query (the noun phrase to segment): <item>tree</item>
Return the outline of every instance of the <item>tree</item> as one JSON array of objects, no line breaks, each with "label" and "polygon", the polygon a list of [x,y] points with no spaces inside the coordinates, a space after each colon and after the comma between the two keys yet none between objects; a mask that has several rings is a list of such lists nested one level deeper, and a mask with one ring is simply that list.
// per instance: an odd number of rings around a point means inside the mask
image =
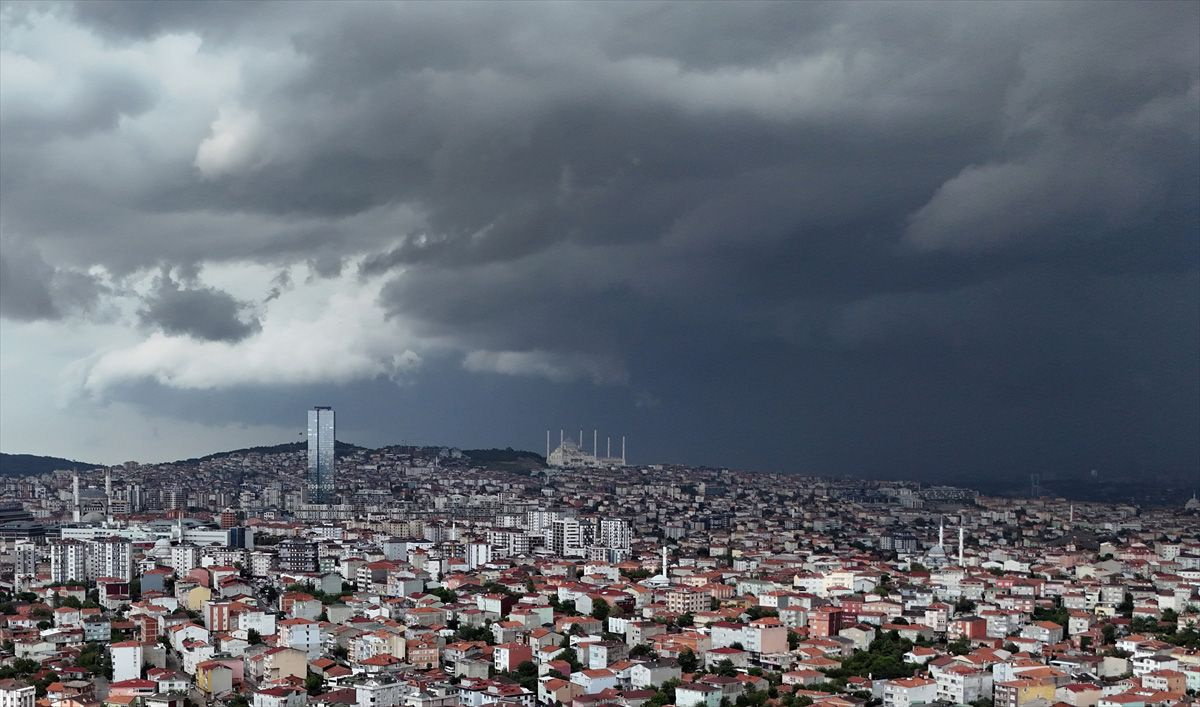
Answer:
[{"label": "tree", "polygon": [[655,707],[661,707],[668,704],[674,704],[675,700],[676,688],[681,684],[679,679],[671,679],[664,682],[657,690],[656,694],[649,699],[646,704],[651,704]]},{"label": "tree", "polygon": [[38,671],[41,667],[39,662],[28,658],[17,658],[6,665],[0,668],[0,679],[5,679],[28,676]]},{"label": "tree", "polygon": [[975,611],[977,603],[965,597],[963,597],[956,602],[954,608],[956,613],[965,614]]},{"label": "tree", "polygon": [[250,702],[244,694],[238,693],[226,701],[226,707],[250,707]]},{"label": "tree", "polygon": [[596,619],[603,622],[608,618],[610,611],[610,606],[606,600],[602,598],[598,598],[593,601],[593,607],[591,612],[591,616]]},{"label": "tree", "polygon": [[799,646],[801,642],[801,636],[797,633],[792,631],[788,631],[787,638],[789,650],[796,650]]},{"label": "tree", "polygon": [[731,660],[727,659],[723,659],[715,665],[714,672],[715,674],[727,677],[736,677],[737,671]]},{"label": "tree", "polygon": [[632,658],[645,658],[652,659],[658,656],[648,644],[637,644],[630,650],[629,655]]},{"label": "tree", "polygon": [[574,648],[566,648],[562,653],[557,656],[557,659],[565,661],[571,666],[571,671],[576,672],[582,669],[583,665],[579,662],[577,654]]},{"label": "tree", "polygon": [[681,627],[690,627],[694,625],[694,616],[690,613],[685,613],[676,618],[676,624]]},{"label": "tree", "polygon": [[537,692],[538,674],[538,668],[532,661],[522,661],[516,668],[515,674],[518,683],[523,687],[533,692]]},{"label": "tree", "polygon": [[249,629],[247,632],[247,640],[250,645],[258,645],[264,643],[260,632],[255,629]]},{"label": "tree", "polygon": [[1033,619],[1037,621],[1050,621],[1058,624],[1066,630],[1069,620],[1069,612],[1061,604],[1061,598],[1056,598],[1054,608],[1038,607],[1034,609],[1033,615]]},{"label": "tree", "polygon": [[891,631],[881,635],[871,642],[867,651],[857,651],[843,662],[841,667],[828,671],[827,675],[831,678],[845,678],[853,676],[872,677],[876,679],[887,679],[911,677],[916,667],[903,661],[903,657],[913,646],[912,642],[900,637],[896,631]]},{"label": "tree", "polygon": [[311,696],[319,695],[323,691],[324,683],[324,678],[317,673],[309,672],[306,677],[305,682],[305,686],[307,693]]},{"label": "tree", "polygon": [[36,697],[45,697],[48,689],[49,685],[58,680],[58,674],[52,671],[48,671],[42,678],[34,682]]},{"label": "tree", "polygon": [[957,639],[951,642],[947,645],[948,652],[954,655],[963,655],[969,653],[971,648],[970,642],[968,638],[964,636]]},{"label": "tree", "polygon": [[688,673],[695,672],[699,664],[699,661],[695,653],[690,649],[684,649],[676,658],[682,672]]},{"label": "tree", "polygon": [[1117,606],[1117,612],[1122,616],[1127,618],[1132,616],[1132,612],[1134,607],[1134,603],[1132,593],[1125,593],[1123,601]]}]

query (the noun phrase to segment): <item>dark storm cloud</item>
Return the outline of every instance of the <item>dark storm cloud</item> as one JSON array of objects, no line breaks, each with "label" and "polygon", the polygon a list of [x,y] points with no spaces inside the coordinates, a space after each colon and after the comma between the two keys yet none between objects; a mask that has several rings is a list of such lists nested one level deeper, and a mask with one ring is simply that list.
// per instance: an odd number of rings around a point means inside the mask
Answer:
[{"label": "dark storm cloud", "polygon": [[178,282],[169,273],[165,272],[156,278],[153,289],[143,300],[143,305],[139,312],[139,318],[144,325],[157,328],[169,334],[186,335],[202,340],[235,342],[259,331],[261,327],[258,318],[248,311],[249,303],[241,302],[226,292],[214,288]]},{"label": "dark storm cloud", "polygon": [[23,242],[4,240],[0,246],[0,316],[17,320],[52,320],[71,315],[89,313],[95,308],[99,296],[107,289],[88,273],[56,268],[47,263],[36,249]]},{"label": "dark storm cloud", "polygon": [[[166,262],[170,265],[254,261],[272,266],[306,263],[316,278],[338,277],[353,262],[363,281],[385,281],[380,304],[421,336],[450,347],[471,369],[622,386],[664,440],[700,424],[707,448],[686,447],[730,461],[763,445],[780,443],[797,425],[822,431],[757,458],[760,463],[802,457],[833,471],[880,469],[904,449],[911,473],[921,473],[913,458],[981,469],[1008,443],[1021,463],[1052,454],[1154,459],[1183,468],[1197,457],[1196,367],[1186,364],[1199,349],[1196,272],[1200,269],[1200,6],[1195,3],[80,3],[66,14],[114,47],[193,32],[200,40],[196,61],[212,56],[240,62],[238,87],[206,110],[182,111],[164,151],[131,156],[86,145],[68,153],[6,138],[0,168],[8,228],[74,267],[101,264],[122,273]],[[167,281],[144,316],[166,331],[237,341],[258,329],[232,295]],[[134,76],[74,105],[94,105],[93,130],[118,131],[113,115],[152,115],[170,86]],[[113,164],[102,185],[72,168],[91,148]],[[1023,418],[1067,429],[1062,438],[1027,441]],[[34,287],[14,306],[32,312],[46,306]],[[741,420],[743,437],[724,440],[713,427]],[[870,429],[879,450],[847,452]],[[262,283],[269,303],[288,282]]]}]

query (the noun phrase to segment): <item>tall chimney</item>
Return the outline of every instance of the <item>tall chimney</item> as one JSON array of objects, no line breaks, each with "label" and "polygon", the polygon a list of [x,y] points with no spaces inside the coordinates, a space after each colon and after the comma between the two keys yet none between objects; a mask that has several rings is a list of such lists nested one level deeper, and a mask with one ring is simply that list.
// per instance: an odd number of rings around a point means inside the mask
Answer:
[{"label": "tall chimney", "polygon": [[77,523],[81,522],[80,492],[79,491],[79,478],[77,473],[73,475],[73,521]]}]

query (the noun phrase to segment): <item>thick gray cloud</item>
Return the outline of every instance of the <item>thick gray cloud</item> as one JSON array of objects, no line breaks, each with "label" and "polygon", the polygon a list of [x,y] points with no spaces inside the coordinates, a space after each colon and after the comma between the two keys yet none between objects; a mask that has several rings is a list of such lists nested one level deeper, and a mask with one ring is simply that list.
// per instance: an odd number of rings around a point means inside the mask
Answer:
[{"label": "thick gray cloud", "polygon": [[248,313],[249,303],[239,301],[228,293],[214,288],[177,282],[167,271],[155,279],[152,290],[144,299],[138,315],[143,324],[170,334],[184,335],[207,341],[239,341],[261,329],[261,323],[252,313]]},{"label": "thick gray cloud", "polygon": [[[1,83],[0,192],[6,243],[33,244],[57,273],[100,267],[125,282],[165,264],[198,272],[196,282],[157,281],[140,318],[163,332],[284,351],[291,326],[271,326],[278,304],[324,282],[379,292],[359,336],[386,315],[395,339],[369,338],[372,361],[352,361],[359,376],[412,367],[390,360],[392,350],[459,362],[457,384],[439,367],[440,394],[453,396],[493,374],[575,387],[580,415],[620,394],[661,441],[660,453],[780,464],[807,459],[830,471],[873,472],[904,454],[911,473],[921,473],[919,457],[962,469],[1070,456],[1148,459],[1175,470],[1196,468],[1200,381],[1188,358],[1200,351],[1196,274],[1200,269],[1200,7],[1194,3],[883,3],[241,4],[87,2],[60,6],[19,6],[4,17],[13,74]],[[15,284],[4,316],[26,319],[63,311],[36,281]],[[250,263],[267,272],[255,291],[231,294],[201,278]],[[941,458],[916,443],[976,414],[985,419]],[[189,360],[179,348],[140,348],[148,379],[185,380],[162,370]],[[777,441],[804,424],[822,432],[763,453],[758,429]],[[1053,445],[1013,421],[1030,418],[1069,429]],[[847,451],[872,430],[882,441],[875,455]],[[89,60],[80,64],[53,47],[68,35]],[[703,424],[704,450],[678,440]],[[136,387],[127,394],[153,411],[157,398]],[[743,433],[725,441],[713,428],[732,424]],[[39,80],[55,71],[71,79],[54,88]],[[902,415],[915,421],[888,433],[889,420]],[[1130,400],[1124,411],[1096,401]]]},{"label": "thick gray cloud", "polygon": [[92,313],[101,294],[107,289],[90,274],[73,270],[56,268],[47,263],[36,249],[24,241],[0,241],[0,316],[22,321],[51,320],[74,314]]}]

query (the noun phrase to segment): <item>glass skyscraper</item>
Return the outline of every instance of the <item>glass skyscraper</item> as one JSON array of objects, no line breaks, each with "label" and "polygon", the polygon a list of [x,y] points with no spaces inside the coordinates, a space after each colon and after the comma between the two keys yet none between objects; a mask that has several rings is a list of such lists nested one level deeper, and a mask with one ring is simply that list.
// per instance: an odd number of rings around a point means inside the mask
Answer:
[{"label": "glass skyscraper", "polygon": [[332,502],[335,467],[335,413],[331,407],[318,406],[308,411],[308,460],[307,503],[324,504]]}]

